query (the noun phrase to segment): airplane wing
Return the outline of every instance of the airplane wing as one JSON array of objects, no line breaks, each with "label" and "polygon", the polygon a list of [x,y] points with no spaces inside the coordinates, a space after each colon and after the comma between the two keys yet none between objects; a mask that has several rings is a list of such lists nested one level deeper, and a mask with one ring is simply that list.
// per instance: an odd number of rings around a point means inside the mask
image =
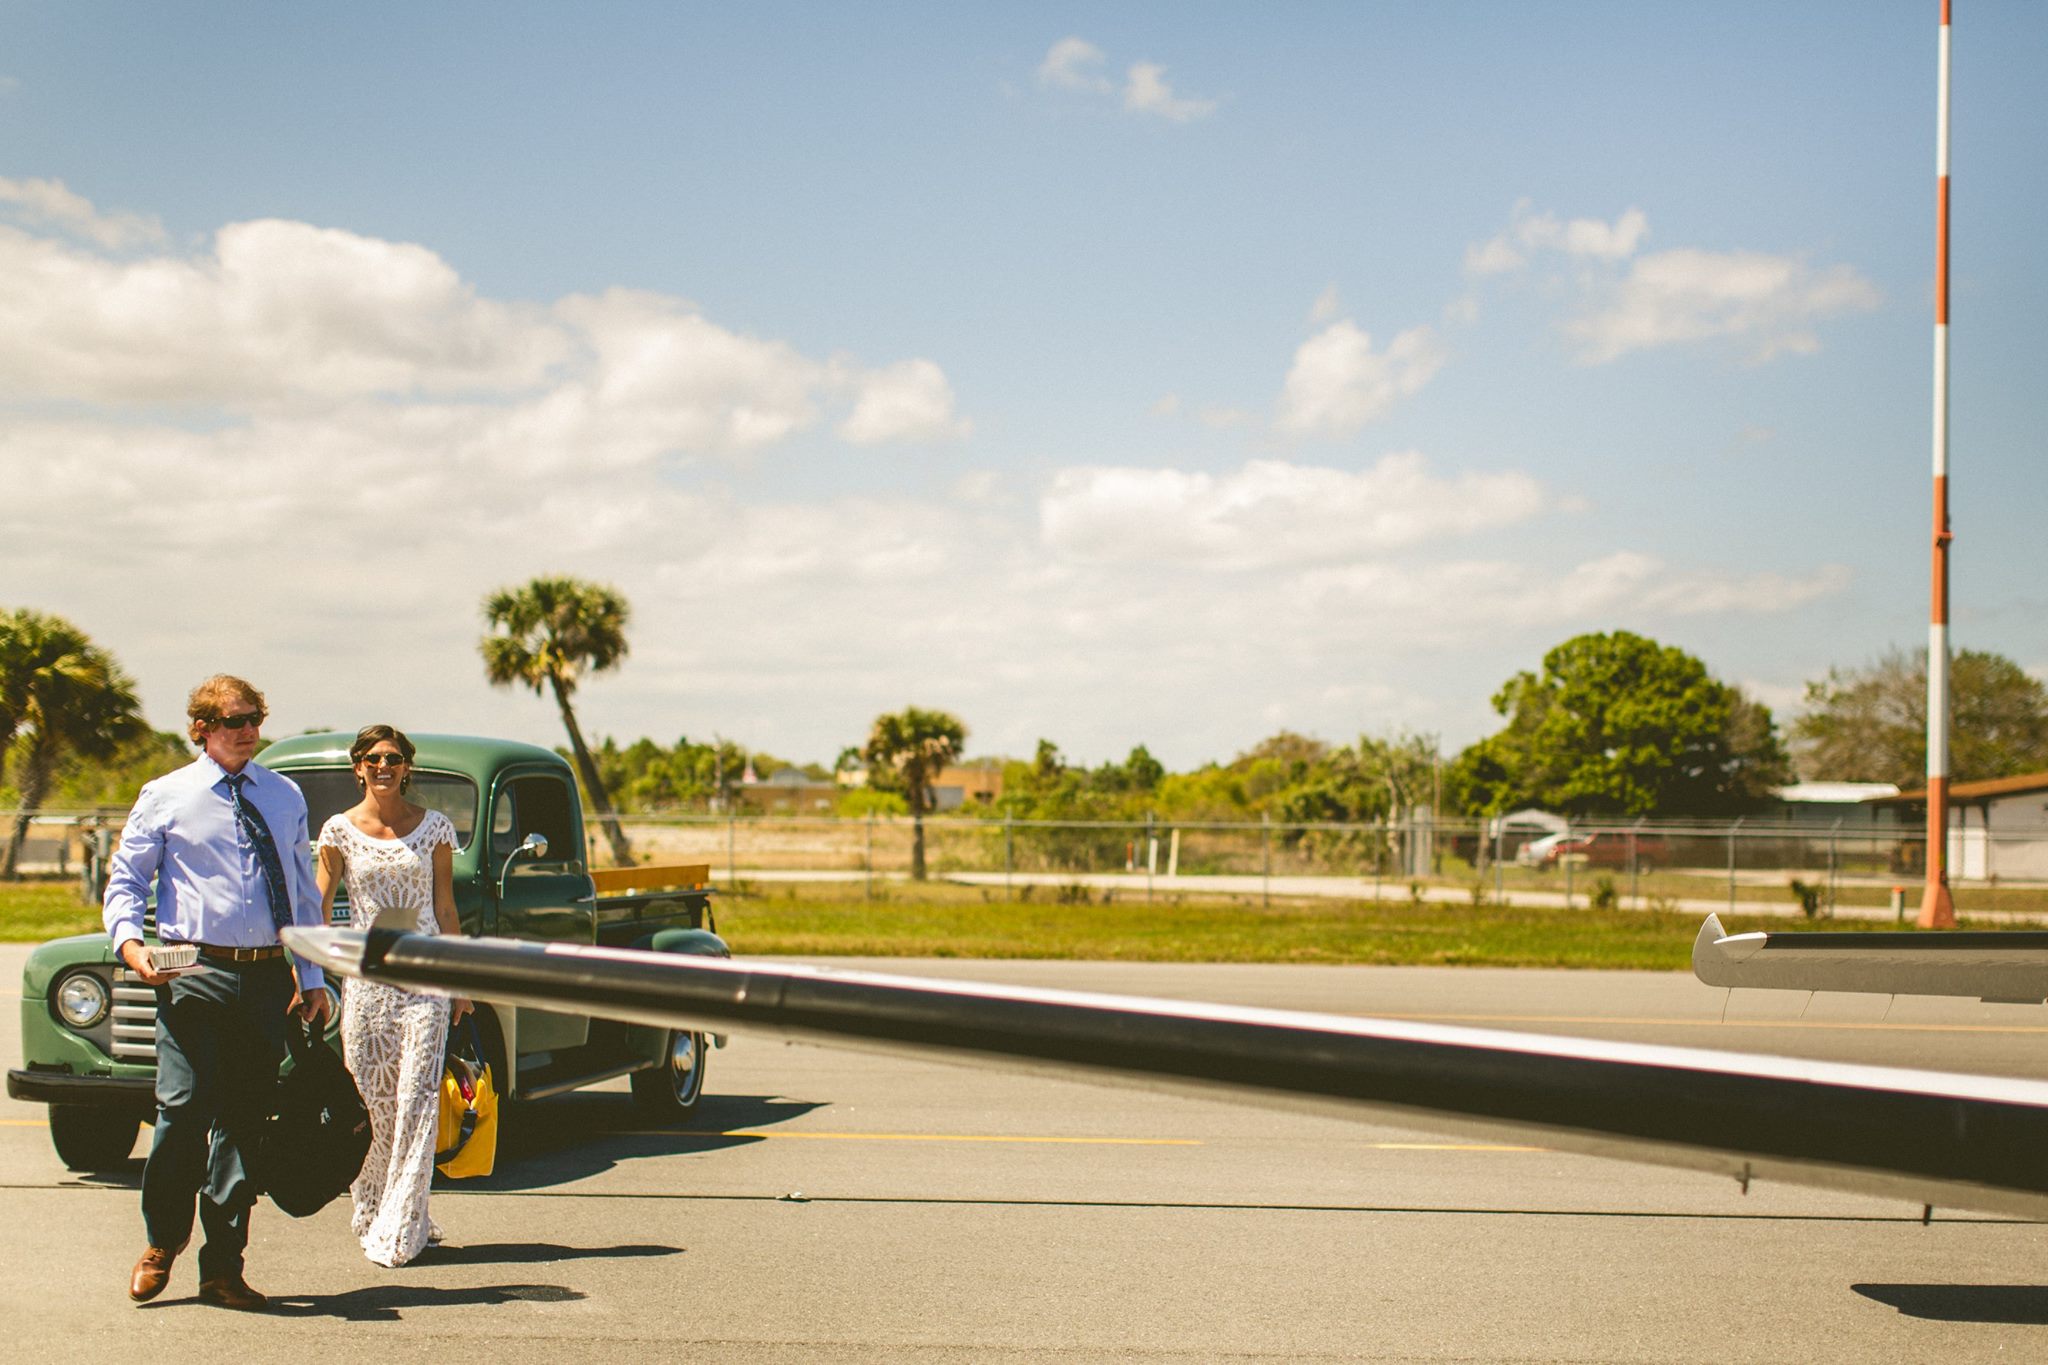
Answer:
[{"label": "airplane wing", "polygon": [[1970,997],[2001,1003],[2041,1003],[2048,998],[2048,931],[1819,933],[1813,932],[1726,934],[1716,916],[1709,914],[1696,939],[1691,959],[1696,978],[1712,986]]},{"label": "airplane wing", "polygon": [[430,991],[666,1027],[730,1031],[963,1060],[997,1059],[1075,1079],[1095,1075],[1466,1135],[1723,1173],[1742,1181],[1771,1179],[2031,1218],[2048,1218],[2048,1083],[1315,1014],[960,982],[573,945],[355,930],[285,929],[287,947],[330,971]]}]

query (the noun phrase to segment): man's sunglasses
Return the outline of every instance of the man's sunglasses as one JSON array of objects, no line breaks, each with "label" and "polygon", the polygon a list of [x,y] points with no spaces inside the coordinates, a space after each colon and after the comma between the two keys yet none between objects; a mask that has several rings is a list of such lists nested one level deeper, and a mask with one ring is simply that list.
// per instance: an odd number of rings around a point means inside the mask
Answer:
[{"label": "man's sunglasses", "polygon": [[250,712],[232,716],[218,717],[212,722],[216,727],[231,730],[238,730],[251,727],[260,727],[264,718],[263,712]]},{"label": "man's sunglasses", "polygon": [[393,768],[406,765],[407,761],[403,755],[397,753],[384,752],[366,754],[358,761],[367,766]]}]

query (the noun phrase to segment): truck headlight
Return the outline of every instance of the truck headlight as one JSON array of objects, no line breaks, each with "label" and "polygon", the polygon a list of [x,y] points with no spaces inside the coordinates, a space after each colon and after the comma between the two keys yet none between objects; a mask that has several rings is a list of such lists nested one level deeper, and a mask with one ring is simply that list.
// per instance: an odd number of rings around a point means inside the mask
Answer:
[{"label": "truck headlight", "polygon": [[110,1000],[108,988],[95,973],[80,971],[67,976],[60,982],[54,995],[58,1015],[66,1025],[76,1030],[88,1030],[107,1016]]}]

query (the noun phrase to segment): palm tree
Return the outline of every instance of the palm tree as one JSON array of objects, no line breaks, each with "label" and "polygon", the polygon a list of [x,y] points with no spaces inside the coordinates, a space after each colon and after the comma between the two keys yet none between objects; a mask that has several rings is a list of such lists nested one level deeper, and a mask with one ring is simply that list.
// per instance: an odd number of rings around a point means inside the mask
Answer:
[{"label": "palm tree", "polygon": [[873,775],[888,775],[879,785],[899,789],[913,818],[912,878],[924,881],[926,870],[923,817],[935,804],[933,784],[939,773],[960,756],[968,731],[963,722],[950,713],[911,706],[901,712],[877,717],[861,753]]},{"label": "palm tree", "polygon": [[0,611],[0,783],[4,783],[6,764],[15,737],[22,723],[27,704],[31,651],[30,641],[37,621],[50,620],[36,613],[23,609]]},{"label": "palm tree", "polygon": [[0,866],[0,877],[17,875],[20,850],[31,822],[66,754],[95,760],[109,757],[120,745],[146,731],[132,682],[113,659],[70,623],[57,617],[22,609],[0,618],[0,733],[9,741],[21,731],[29,735],[20,782],[20,806]]},{"label": "palm tree", "polygon": [[618,865],[632,866],[634,857],[569,702],[581,675],[615,668],[629,651],[625,631],[630,613],[629,605],[615,589],[569,577],[541,577],[515,588],[500,589],[486,597],[482,611],[494,631],[480,642],[488,679],[494,686],[527,685],[538,695],[545,686],[552,690],[570,740],[574,759]]}]

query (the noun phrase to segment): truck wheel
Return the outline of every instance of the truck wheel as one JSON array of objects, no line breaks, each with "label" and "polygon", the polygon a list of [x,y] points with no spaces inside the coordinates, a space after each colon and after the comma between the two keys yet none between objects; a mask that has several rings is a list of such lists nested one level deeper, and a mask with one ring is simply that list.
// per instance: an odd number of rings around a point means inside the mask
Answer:
[{"label": "truck wheel", "polygon": [[49,1126],[54,1148],[67,1168],[74,1171],[91,1172],[115,1169],[125,1164],[134,1148],[140,1121],[131,1109],[52,1104],[49,1109]]},{"label": "truck wheel", "polygon": [[707,1060],[707,1038],[702,1032],[671,1030],[666,1034],[664,1063],[632,1074],[630,1078],[634,1100],[649,1114],[660,1120],[677,1121],[687,1119],[693,1112],[702,1094]]}]

